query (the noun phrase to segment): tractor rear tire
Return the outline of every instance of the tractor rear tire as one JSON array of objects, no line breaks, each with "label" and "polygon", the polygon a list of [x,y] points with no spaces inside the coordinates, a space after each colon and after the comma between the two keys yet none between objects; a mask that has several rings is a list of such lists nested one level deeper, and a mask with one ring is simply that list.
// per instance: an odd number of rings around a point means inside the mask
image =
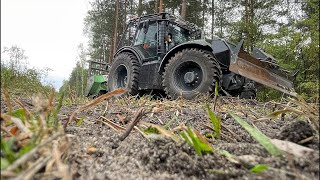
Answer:
[{"label": "tractor rear tire", "polygon": [[200,49],[193,48],[191,49],[185,49],[176,53],[169,61],[165,66],[165,70],[163,74],[163,85],[166,93],[170,98],[175,99],[181,96],[186,99],[193,99],[201,93],[213,92],[217,81],[219,88],[222,77],[221,69],[217,61],[213,56],[211,52]]},{"label": "tractor rear tire", "polygon": [[109,92],[117,89],[122,87],[128,89],[128,94],[133,95],[139,94],[138,93],[138,79],[140,68],[140,64],[136,56],[131,53],[120,53],[115,57],[111,67],[110,70],[108,77],[108,84]]}]

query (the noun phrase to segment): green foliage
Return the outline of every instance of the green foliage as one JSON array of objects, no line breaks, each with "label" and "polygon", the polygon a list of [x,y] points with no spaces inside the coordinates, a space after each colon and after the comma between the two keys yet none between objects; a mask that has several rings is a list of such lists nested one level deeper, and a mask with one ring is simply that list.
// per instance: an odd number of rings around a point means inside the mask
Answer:
[{"label": "green foliage", "polygon": [[249,133],[256,141],[258,141],[271,155],[275,156],[279,156],[283,153],[270,141],[270,139],[259,130],[258,129],[253,127],[243,120],[234,114],[232,113],[229,114]]},{"label": "green foliage", "polygon": [[204,137],[199,134],[201,133],[196,133],[189,127],[187,127],[187,129],[180,133],[181,136],[183,140],[185,140],[189,145],[193,147],[198,155],[201,156],[206,153],[213,153],[213,149],[211,145],[208,143]]},{"label": "green foliage", "polygon": [[143,130],[143,132],[147,134],[160,134],[160,133],[157,128],[153,127],[149,127]]},{"label": "green foliage", "polygon": [[64,97],[65,96],[70,99],[71,103],[74,103],[75,100],[79,98],[83,98],[85,95],[86,88],[88,79],[89,78],[89,74],[88,70],[85,65],[86,61],[86,56],[87,52],[84,48],[82,43],[78,47],[78,53],[76,65],[73,69],[70,75],[68,80],[64,80],[62,85],[59,90],[59,94],[64,93]]},{"label": "green foliage", "polygon": [[213,137],[218,138],[220,136],[221,126],[221,119],[216,116],[211,110],[208,104],[207,103],[207,108],[208,114],[213,126],[215,132],[214,133]]},{"label": "green foliage", "polygon": [[9,48],[5,47],[1,54],[2,58],[1,63],[1,89],[6,89],[14,95],[31,95],[35,93],[42,92],[50,92],[51,87],[42,84],[41,81],[46,77],[49,70],[47,69],[38,70],[38,69],[28,67],[28,59],[25,55],[25,51],[17,46],[13,46]]},{"label": "green foliage", "polygon": [[83,123],[84,117],[83,117],[79,119],[78,119],[76,123],[77,123],[77,126],[79,126]]},{"label": "green foliage", "polygon": [[[58,105],[54,108],[53,104],[55,93],[53,90],[44,108],[42,103],[47,101],[45,99],[41,99],[33,104],[39,109],[33,112],[28,111],[24,108],[14,110],[12,113],[5,114],[1,114],[1,118],[7,123],[1,128],[18,128],[22,130],[15,132],[8,137],[1,135],[1,169],[5,168],[11,164],[22,156],[26,153],[33,149],[37,144],[41,142],[42,138],[50,136],[50,133],[57,131],[60,127],[57,115],[59,112],[62,105],[63,95],[60,97]],[[15,117],[15,121],[11,120]],[[24,137],[21,141],[21,136]]]},{"label": "green foliage", "polygon": [[5,159],[10,163],[11,163],[16,160],[17,156],[17,154],[13,151],[14,141],[15,143],[15,138],[11,138],[7,141],[4,140],[2,136],[1,137],[1,150],[3,154],[4,159]]},{"label": "green foliage", "polygon": [[250,169],[251,172],[256,173],[260,173],[264,171],[268,168],[268,165],[264,164],[259,164]]}]

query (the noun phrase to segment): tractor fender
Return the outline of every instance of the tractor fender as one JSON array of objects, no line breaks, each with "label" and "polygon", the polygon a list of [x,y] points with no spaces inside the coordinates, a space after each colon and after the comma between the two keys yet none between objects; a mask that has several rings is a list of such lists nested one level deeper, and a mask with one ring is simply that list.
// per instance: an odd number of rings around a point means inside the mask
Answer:
[{"label": "tractor fender", "polygon": [[123,46],[125,47],[122,47],[116,51],[115,55],[112,57],[114,58],[119,54],[123,52],[129,52],[135,55],[137,58],[140,64],[142,64],[142,58],[138,52],[134,47],[127,46]]},{"label": "tractor fender", "polygon": [[162,59],[160,65],[158,69],[159,74],[160,73],[164,72],[164,68],[166,64],[167,64],[169,60],[173,55],[179,51],[182,51],[183,49],[190,48],[197,48],[207,50],[211,52],[212,52],[212,49],[211,44],[204,40],[192,40],[194,41],[189,41],[185,43],[180,44],[172,48]]}]

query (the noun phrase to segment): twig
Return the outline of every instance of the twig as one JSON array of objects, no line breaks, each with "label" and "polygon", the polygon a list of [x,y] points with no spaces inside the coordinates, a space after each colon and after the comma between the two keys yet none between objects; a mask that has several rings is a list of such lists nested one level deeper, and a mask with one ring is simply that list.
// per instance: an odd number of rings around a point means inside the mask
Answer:
[{"label": "twig", "polygon": [[52,157],[51,155],[47,157],[46,158],[42,157],[39,158],[35,163],[22,173],[15,179],[19,180],[22,180],[31,179],[34,175],[36,173],[43,167],[47,164],[47,163]]},{"label": "twig", "polygon": [[1,126],[1,130],[5,132],[11,136],[14,136],[12,133],[3,126]]},{"label": "twig", "polygon": [[107,101],[106,106],[104,112],[103,111],[102,116],[105,116],[108,109],[108,107],[109,103]]},{"label": "twig", "polygon": [[40,148],[48,143],[52,142],[55,139],[64,134],[61,133],[58,133],[49,138],[39,145],[27,153],[25,154],[14,162],[13,164],[5,169],[5,171],[11,171],[15,169],[20,166],[20,165],[24,163],[32,157],[33,157],[33,156],[39,149]]},{"label": "twig", "polygon": [[133,128],[139,121],[143,116],[145,113],[144,114],[145,110],[144,107],[141,107],[135,114],[135,115],[132,122],[131,123],[126,130],[122,136],[120,136],[119,140],[122,141],[129,135]]},{"label": "twig", "polygon": [[107,125],[113,129],[118,132],[120,130],[125,130],[125,128],[117,124],[102,116],[99,117],[105,120],[105,121],[100,120],[96,120],[103,123]]},{"label": "twig", "polygon": [[298,142],[297,144],[304,144],[312,140],[313,140],[314,136],[311,136]]}]

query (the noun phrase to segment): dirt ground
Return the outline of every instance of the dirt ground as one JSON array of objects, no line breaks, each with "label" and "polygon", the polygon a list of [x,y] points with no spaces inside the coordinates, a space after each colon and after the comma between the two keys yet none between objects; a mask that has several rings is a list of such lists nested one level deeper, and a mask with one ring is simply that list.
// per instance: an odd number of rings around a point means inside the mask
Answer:
[{"label": "dirt ground", "polygon": [[[208,139],[214,149],[214,153],[198,156],[192,147],[185,143],[176,143],[172,139],[161,136],[152,135],[144,136],[135,129],[122,141],[118,140],[124,131],[116,131],[102,122],[106,119],[127,128],[139,108],[144,107],[147,112],[136,126],[141,130],[145,128],[141,122],[148,122],[168,127],[169,131],[181,124],[185,124],[197,130],[202,134],[214,132],[207,126],[212,127],[205,108],[207,102],[213,110],[213,99],[206,100],[204,98],[192,101],[180,100],[173,101],[167,100],[152,100],[145,98],[136,99],[132,98],[111,99],[97,106],[76,115],[78,122],[71,122],[66,129],[71,143],[67,161],[70,166],[74,179],[319,179],[319,136],[312,128],[305,117],[291,113],[272,119],[257,120],[277,110],[282,110],[287,102],[280,103],[276,102],[261,103],[254,100],[240,100],[236,98],[219,97],[215,112],[221,119],[222,126],[221,133],[221,138],[216,140]],[[310,153],[305,153],[302,157],[286,154],[280,157],[273,157],[259,144],[230,116],[228,112],[233,112],[258,128],[266,135],[272,139],[277,139],[291,141],[312,149]],[[65,123],[68,116],[82,104],[63,106],[60,115],[61,122]],[[258,164],[267,164],[268,169],[260,173],[253,173],[249,169]],[[241,163],[233,161],[220,154],[218,150],[225,150],[240,159]]]}]

